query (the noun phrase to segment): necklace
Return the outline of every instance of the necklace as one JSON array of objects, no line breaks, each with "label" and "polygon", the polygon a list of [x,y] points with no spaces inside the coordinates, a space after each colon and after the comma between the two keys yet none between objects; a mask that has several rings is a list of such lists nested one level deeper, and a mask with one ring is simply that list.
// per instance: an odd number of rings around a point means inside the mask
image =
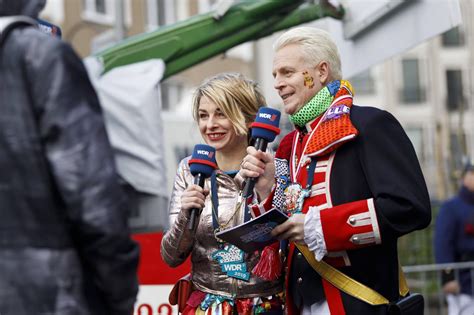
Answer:
[{"label": "necklace", "polygon": [[[219,222],[219,215],[218,211],[219,203],[218,197],[217,176],[218,175],[215,171],[211,176],[211,205],[213,226],[214,232],[214,236],[218,232],[224,230],[229,227],[230,223],[234,220],[235,216],[239,213],[243,205],[241,196],[237,199],[239,200],[236,204],[232,215],[226,222],[222,223]],[[215,236],[218,242],[222,243],[224,242]],[[245,221],[248,220],[246,215]]]}]

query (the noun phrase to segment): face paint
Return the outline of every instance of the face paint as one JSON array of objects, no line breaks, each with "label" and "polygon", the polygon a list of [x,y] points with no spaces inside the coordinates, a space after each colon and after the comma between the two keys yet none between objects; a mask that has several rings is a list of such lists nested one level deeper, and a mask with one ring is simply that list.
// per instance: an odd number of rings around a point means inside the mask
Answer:
[{"label": "face paint", "polygon": [[311,89],[312,88],[314,87],[314,82],[313,77],[309,75],[308,71],[305,71],[302,73],[304,77],[304,86],[305,86]]}]

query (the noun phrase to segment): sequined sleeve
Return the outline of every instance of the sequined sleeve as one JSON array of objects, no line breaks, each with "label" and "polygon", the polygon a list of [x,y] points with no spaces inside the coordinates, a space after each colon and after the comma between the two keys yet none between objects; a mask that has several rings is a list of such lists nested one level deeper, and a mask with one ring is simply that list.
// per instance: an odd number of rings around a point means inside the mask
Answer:
[{"label": "sequined sleeve", "polygon": [[192,176],[189,171],[188,162],[189,158],[185,158],[179,164],[173,187],[172,194],[170,200],[169,212],[170,228],[163,237],[161,245],[161,255],[163,259],[169,266],[174,267],[178,266],[183,263],[190,253],[191,253],[194,241],[194,232],[187,229],[187,224],[189,220],[189,215],[185,211],[181,211],[181,197],[186,188],[192,183]]}]

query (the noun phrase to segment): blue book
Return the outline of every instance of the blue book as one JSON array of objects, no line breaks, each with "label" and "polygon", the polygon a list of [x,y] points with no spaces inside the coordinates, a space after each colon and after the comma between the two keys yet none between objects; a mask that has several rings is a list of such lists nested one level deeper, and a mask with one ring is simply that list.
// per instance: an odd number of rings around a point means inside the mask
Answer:
[{"label": "blue book", "polygon": [[271,231],[278,225],[284,222],[288,219],[287,215],[274,208],[267,212],[266,212],[258,217],[242,224],[216,233],[216,237],[234,245],[246,252],[252,252],[263,248],[279,240],[271,236]]}]

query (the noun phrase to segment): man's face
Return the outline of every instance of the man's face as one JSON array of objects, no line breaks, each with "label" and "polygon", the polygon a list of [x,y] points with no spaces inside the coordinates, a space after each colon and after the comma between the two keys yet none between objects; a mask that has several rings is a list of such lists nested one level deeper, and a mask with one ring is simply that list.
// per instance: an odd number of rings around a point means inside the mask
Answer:
[{"label": "man's face", "polygon": [[474,169],[470,169],[472,170],[467,171],[463,179],[463,183],[466,188],[471,191],[474,192]]},{"label": "man's face", "polygon": [[292,44],[279,49],[276,53],[273,62],[273,68],[274,86],[283,101],[285,112],[290,115],[294,114],[314,96],[318,92],[323,88],[323,83],[326,83],[327,75],[321,76],[321,62],[317,65],[309,65],[305,60],[301,49],[297,44]]}]

